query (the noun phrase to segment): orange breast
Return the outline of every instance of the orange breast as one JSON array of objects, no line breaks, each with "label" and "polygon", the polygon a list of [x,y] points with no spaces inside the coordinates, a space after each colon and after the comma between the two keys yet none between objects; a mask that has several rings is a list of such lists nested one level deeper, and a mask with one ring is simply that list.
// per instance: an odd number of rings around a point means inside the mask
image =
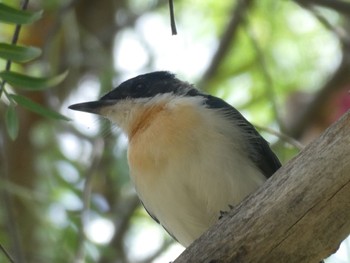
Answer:
[{"label": "orange breast", "polygon": [[143,174],[151,176],[157,174],[166,167],[167,163],[171,161],[177,161],[184,155],[184,151],[188,151],[189,143],[194,143],[193,136],[198,125],[198,117],[194,108],[188,105],[182,105],[181,107],[177,107],[170,109],[163,106],[149,108],[144,110],[135,121],[132,129],[130,129],[129,140],[128,159],[131,170],[137,171],[137,174]]}]

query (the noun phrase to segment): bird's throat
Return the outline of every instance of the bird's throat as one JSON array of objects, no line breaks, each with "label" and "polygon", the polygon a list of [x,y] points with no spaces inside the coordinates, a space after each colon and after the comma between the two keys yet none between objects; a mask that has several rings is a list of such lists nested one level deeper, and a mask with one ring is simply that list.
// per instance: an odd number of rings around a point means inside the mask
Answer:
[{"label": "bird's throat", "polygon": [[145,130],[150,124],[157,116],[157,115],[165,109],[164,105],[159,105],[151,107],[142,109],[141,109],[137,112],[135,114],[134,120],[133,120],[128,133],[128,137],[130,141],[139,133]]}]

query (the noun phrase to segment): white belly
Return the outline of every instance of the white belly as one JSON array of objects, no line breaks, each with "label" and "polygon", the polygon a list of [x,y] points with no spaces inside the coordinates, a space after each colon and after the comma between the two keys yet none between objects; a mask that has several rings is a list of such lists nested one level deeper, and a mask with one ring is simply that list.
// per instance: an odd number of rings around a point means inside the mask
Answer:
[{"label": "white belly", "polygon": [[[254,191],[265,181],[265,177],[253,164],[244,152],[243,136],[238,128],[232,125],[228,126],[226,122],[219,113],[208,109],[207,113],[202,109],[197,112],[184,106],[175,110],[166,112],[166,116],[161,115],[144,131],[130,140],[128,156],[131,177],[135,184],[136,189],[147,210],[158,219],[161,224],[184,246],[188,246],[213,224],[219,218],[220,210],[226,211],[229,209],[228,205],[235,205],[250,193]],[[179,120],[178,115],[187,116]]]},{"label": "white belly", "polygon": [[[152,184],[148,184],[140,180],[135,180],[135,186],[140,197],[147,210],[158,219],[161,224],[184,246],[188,246],[211,226],[220,217],[220,210],[225,211],[229,210],[229,205],[235,205],[241,201],[244,197],[258,188],[264,182],[264,177],[252,168],[247,171],[241,171],[230,165],[226,167],[236,171],[230,174],[222,169],[211,171],[209,165],[204,165],[197,169],[191,165],[183,164],[183,169],[179,169],[173,173],[169,171],[158,176],[159,179],[152,182]],[[133,177],[147,177],[147,174],[137,175],[134,174]]]}]

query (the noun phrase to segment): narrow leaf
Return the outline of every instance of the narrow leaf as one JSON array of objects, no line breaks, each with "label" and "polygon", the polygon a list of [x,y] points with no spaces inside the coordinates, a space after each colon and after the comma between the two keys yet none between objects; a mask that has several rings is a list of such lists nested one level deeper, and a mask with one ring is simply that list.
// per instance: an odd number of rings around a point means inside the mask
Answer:
[{"label": "narrow leaf", "polygon": [[20,46],[4,43],[0,43],[0,57],[7,60],[11,60],[15,62],[26,62],[34,59],[41,55],[41,50],[38,48],[32,47]]},{"label": "narrow leaf", "polygon": [[35,12],[31,12],[19,10],[1,3],[0,4],[0,21],[3,22],[13,24],[29,24],[41,18],[42,14],[42,11]]},{"label": "narrow leaf", "polygon": [[1,78],[13,86],[24,89],[25,90],[42,90],[56,85],[63,81],[65,77],[66,77],[68,73],[67,71],[61,74],[54,77],[48,78],[33,77],[29,76],[23,74],[10,71],[3,71],[1,72],[0,73],[0,78]]},{"label": "narrow leaf", "polygon": [[38,114],[49,118],[63,120],[69,121],[70,119],[63,115],[59,114],[59,113],[44,107],[37,103],[23,96],[19,95],[11,94],[10,97],[12,99],[17,103],[23,107]]},{"label": "narrow leaf", "polygon": [[17,113],[15,109],[15,106],[11,104],[7,109],[5,116],[5,120],[7,131],[11,139],[14,140],[17,138],[19,129],[19,123]]}]

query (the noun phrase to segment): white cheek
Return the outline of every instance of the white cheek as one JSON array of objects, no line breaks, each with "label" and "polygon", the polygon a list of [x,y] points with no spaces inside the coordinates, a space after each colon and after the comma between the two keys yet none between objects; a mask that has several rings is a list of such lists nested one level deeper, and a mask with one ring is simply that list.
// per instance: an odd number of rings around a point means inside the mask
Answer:
[{"label": "white cheek", "polygon": [[124,133],[127,129],[130,122],[130,116],[131,114],[130,110],[126,109],[121,109],[117,111],[114,110],[109,114],[107,116],[108,119],[116,125],[123,129],[124,131]]},{"label": "white cheek", "polygon": [[115,107],[109,110],[105,116],[107,118],[115,125],[122,129],[123,132],[127,135],[129,135],[131,131],[133,123],[135,122],[135,118],[136,118],[141,114],[139,113],[144,111],[144,107],[141,105],[120,105],[117,107]]}]

